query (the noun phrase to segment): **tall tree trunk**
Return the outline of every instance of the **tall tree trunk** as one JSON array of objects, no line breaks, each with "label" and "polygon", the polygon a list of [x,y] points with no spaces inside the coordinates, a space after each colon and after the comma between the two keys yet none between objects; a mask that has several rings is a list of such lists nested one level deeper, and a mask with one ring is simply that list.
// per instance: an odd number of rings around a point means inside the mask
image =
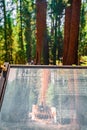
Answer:
[{"label": "tall tree trunk", "polygon": [[12,32],[12,25],[11,18],[11,14],[12,13],[8,12],[7,19],[7,27],[8,25],[7,31],[8,29],[7,37],[10,37],[7,39],[8,47],[8,61],[9,63],[13,63],[13,55],[12,57],[13,53],[13,45]]},{"label": "tall tree trunk", "polygon": [[69,50],[67,55],[67,59],[66,63],[67,65],[78,64],[78,43],[79,29],[80,15],[81,1],[82,0],[73,0],[72,3],[72,13],[71,17],[72,15],[71,20],[70,33],[69,46]]},{"label": "tall tree trunk", "polygon": [[64,40],[63,53],[63,65],[64,65],[68,64],[66,63],[67,57],[69,46],[70,30],[71,16],[72,10],[71,6],[70,6],[66,8],[65,13],[65,19],[64,32]]},{"label": "tall tree trunk", "polygon": [[61,32],[61,15],[59,15],[57,22],[58,22],[57,27],[58,25],[58,31],[57,31],[58,33],[57,36],[58,34],[57,39],[58,44],[57,42],[58,46],[57,49],[58,47],[58,54],[57,52],[58,57],[57,55],[57,60],[61,60],[61,58],[63,55],[63,47],[62,49],[63,43],[63,38]]},{"label": "tall tree trunk", "polygon": [[43,47],[43,64],[45,65],[49,65],[49,48],[48,43],[47,32],[45,35]]},{"label": "tall tree trunk", "polygon": [[57,37],[58,39],[57,34],[57,16],[56,14],[55,23],[55,34],[54,39],[55,37],[53,48],[53,64],[56,65],[56,55],[57,43],[58,42]]},{"label": "tall tree trunk", "polygon": [[26,50],[27,62],[30,63],[31,61],[31,42],[30,44],[31,40],[31,32],[30,27],[27,31],[27,28],[30,26],[26,27],[25,37],[26,41]]},{"label": "tall tree trunk", "polygon": [[7,31],[6,33],[7,29],[6,16],[6,11],[5,0],[1,1],[3,2],[3,6],[4,18],[4,34],[5,44],[4,42],[5,50],[5,59],[4,57],[5,61],[8,61],[8,51],[7,47],[8,49],[7,44]]},{"label": "tall tree trunk", "polygon": [[28,12],[25,16],[29,15],[27,16],[30,18],[26,19],[25,18],[25,22],[26,28],[25,26],[25,31],[24,35],[25,35],[26,46],[26,50],[27,62],[29,63],[31,60],[31,48],[32,50],[31,45],[31,34],[32,36],[31,29],[31,22],[30,24],[31,20],[31,14],[29,13]]},{"label": "tall tree trunk", "polygon": [[46,27],[46,11],[47,5],[46,0],[37,0],[36,3],[36,12],[37,10],[36,19],[36,24],[37,32],[36,37],[37,41],[36,48],[36,64],[41,64],[42,49],[44,43],[43,42],[45,37]]},{"label": "tall tree trunk", "polygon": [[23,39],[23,35],[22,22],[22,0],[20,0],[20,34],[19,35],[20,39],[19,37],[21,44],[21,49],[24,51]]}]

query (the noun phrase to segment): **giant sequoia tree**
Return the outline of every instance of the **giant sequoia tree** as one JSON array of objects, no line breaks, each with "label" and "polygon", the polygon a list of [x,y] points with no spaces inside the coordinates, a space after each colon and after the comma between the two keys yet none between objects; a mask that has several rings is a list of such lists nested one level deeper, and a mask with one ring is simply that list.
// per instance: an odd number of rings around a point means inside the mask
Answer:
[{"label": "giant sequoia tree", "polygon": [[36,31],[37,29],[36,36],[37,41],[36,46],[36,64],[41,64],[42,52],[43,46],[45,39],[44,41],[46,34],[46,9],[47,7],[46,0],[37,0],[36,3]]},{"label": "giant sequoia tree", "polygon": [[[66,65],[78,64],[78,44],[79,30],[80,16],[81,0],[72,0],[71,3],[71,7],[69,7],[68,11],[66,11],[67,14],[66,15],[65,30],[65,40],[64,40],[66,45],[64,45],[64,55],[63,64]],[[67,29],[68,27],[68,31],[67,33]]]}]

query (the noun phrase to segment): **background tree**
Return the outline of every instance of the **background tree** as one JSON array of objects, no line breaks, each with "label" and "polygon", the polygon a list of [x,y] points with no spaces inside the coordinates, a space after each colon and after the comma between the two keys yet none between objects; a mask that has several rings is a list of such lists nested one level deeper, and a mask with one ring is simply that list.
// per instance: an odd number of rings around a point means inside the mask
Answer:
[{"label": "background tree", "polygon": [[8,55],[7,59],[9,60],[6,60],[10,63],[13,63],[13,38],[12,33],[13,35],[12,24],[11,14],[12,13],[8,12],[7,19],[7,46],[8,50],[7,57]]},{"label": "background tree", "polygon": [[[35,40],[35,6],[33,2],[33,1],[34,0],[30,1],[24,0],[26,1],[15,1],[16,5],[16,24],[15,29],[17,30],[13,33],[16,33],[16,37],[15,35],[16,41],[16,45],[18,46],[16,52],[16,63],[20,63],[24,64],[25,63],[29,63],[31,61],[32,57],[35,57],[32,50],[33,48],[34,45],[35,47],[35,43],[34,38]],[[32,42],[34,41],[34,43]],[[34,56],[31,56],[32,55]]]},{"label": "background tree", "polygon": [[7,55],[8,57],[7,50],[8,52],[7,45],[7,31],[6,33],[7,29],[6,14],[6,9],[5,0],[0,1],[2,2],[3,13],[4,19],[3,18],[4,22],[4,43],[5,55],[4,54],[5,57],[4,58],[7,62],[8,58]]},{"label": "background tree", "polygon": [[50,32],[51,30],[50,35],[51,35],[50,37],[51,39],[50,44],[51,48],[51,52],[52,56],[53,64],[56,64],[56,60],[59,60],[62,56],[62,51],[63,39],[62,30],[63,32],[62,28],[63,30],[62,26],[63,22],[62,24],[62,20],[64,16],[64,10],[66,6],[66,4],[67,2],[63,0],[56,1],[52,0],[51,0],[50,7],[49,6],[50,12],[49,10],[49,15],[51,19],[51,28]]},{"label": "background tree", "polygon": [[[12,9],[8,9],[10,10],[6,9],[6,1],[1,1],[1,6],[2,8],[1,9],[2,11],[1,24],[2,31],[0,36],[1,38],[1,58],[2,56],[1,60],[4,60],[10,62],[8,63],[12,63],[13,60],[12,55],[12,47],[13,43],[12,36],[12,20],[11,15]],[[9,3],[10,2],[7,2],[7,6]]]},{"label": "background tree", "polygon": [[4,60],[3,56],[3,52],[4,38],[4,32],[5,34],[4,27],[4,18],[3,5],[3,0],[1,0],[0,3],[0,58],[3,62]]},{"label": "background tree", "polygon": [[16,63],[17,61],[20,65],[21,64],[25,63],[25,53],[24,46],[23,33],[23,17],[22,13],[23,5],[23,1],[21,0],[17,1],[16,2],[16,12],[17,16],[16,17],[17,19],[16,20],[17,24],[16,22],[17,28],[17,36],[18,34],[17,39],[18,49],[16,53]]},{"label": "background tree", "polygon": [[84,0],[81,7],[81,11],[80,24],[80,32],[79,45],[79,57],[83,55],[83,56],[87,55],[87,24],[86,19],[87,15],[87,11],[86,6],[87,8],[87,2]]},{"label": "background tree", "polygon": [[25,26],[24,33],[24,34],[26,46],[25,49],[26,47],[26,52],[27,62],[29,63],[33,57],[34,59],[35,57],[35,53],[33,53],[33,49],[35,48],[35,27],[36,29],[35,22],[36,24],[35,15],[35,5],[33,0],[29,0],[31,1],[27,0],[29,1],[26,0],[24,1],[23,2],[23,14],[24,20],[23,18],[24,24],[24,28]]}]

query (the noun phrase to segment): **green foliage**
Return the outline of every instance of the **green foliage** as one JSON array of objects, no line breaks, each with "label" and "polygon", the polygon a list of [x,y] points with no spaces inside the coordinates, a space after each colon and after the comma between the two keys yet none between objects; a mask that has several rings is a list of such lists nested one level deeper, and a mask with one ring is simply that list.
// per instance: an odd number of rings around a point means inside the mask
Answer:
[{"label": "green foliage", "polygon": [[79,56],[83,56],[87,55],[87,19],[86,21],[87,17],[87,2],[83,2],[82,4],[81,13],[81,17],[80,30],[80,34],[79,47]]},{"label": "green foliage", "polygon": [[33,57],[35,56],[31,54],[35,54],[31,52],[33,52],[33,47],[35,44],[34,45],[35,39],[34,41],[35,37],[35,30],[34,32],[35,28],[35,5],[33,4],[33,0],[31,1],[26,1],[28,0],[24,1],[23,2],[23,8],[22,13],[24,20],[23,21],[25,26],[24,33],[25,40],[26,46],[26,52],[27,62],[30,62],[32,58]]},{"label": "green foliage", "polygon": [[[8,0],[10,1],[5,0],[1,0],[0,5],[0,30],[0,60],[3,62],[7,61],[11,63],[24,64],[29,62],[33,59],[35,59],[36,53],[36,8],[35,1],[33,0]],[[64,33],[64,15],[66,6],[70,5],[71,1],[69,0],[48,0],[48,4],[47,21],[47,37],[49,45],[49,61],[51,61],[51,64],[56,64],[57,59],[59,61],[62,56],[63,41]],[[81,15],[80,33],[79,44],[79,49],[78,51],[79,57],[82,56],[86,56],[87,54],[87,9],[87,1],[85,0],[82,2]]]},{"label": "green foliage", "polygon": [[62,56],[63,41],[63,35],[62,31],[63,33],[62,29],[63,29],[62,27],[64,23],[62,21],[64,17],[64,10],[67,4],[67,1],[59,0],[56,1],[52,0],[51,1],[49,5],[49,16],[51,20],[51,30],[49,30],[50,32],[50,43],[49,43],[51,47],[51,55],[50,59],[54,60],[53,61],[53,64],[56,64],[56,60],[59,60]]},{"label": "green foliage", "polygon": [[80,62],[81,66],[87,66],[87,56],[81,56],[80,58]]}]

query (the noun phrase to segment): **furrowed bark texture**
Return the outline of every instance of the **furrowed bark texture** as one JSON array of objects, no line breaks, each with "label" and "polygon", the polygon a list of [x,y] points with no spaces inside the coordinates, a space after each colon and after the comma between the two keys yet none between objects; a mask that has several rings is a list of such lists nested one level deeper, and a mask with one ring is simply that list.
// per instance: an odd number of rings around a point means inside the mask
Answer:
[{"label": "furrowed bark texture", "polygon": [[37,10],[36,17],[36,26],[37,30],[36,37],[37,41],[36,46],[36,64],[41,64],[41,60],[42,52],[43,43],[46,31],[46,12],[47,4],[45,0],[40,0],[42,1],[38,0],[40,1],[37,0],[36,5],[36,12]]},{"label": "furrowed bark texture", "polygon": [[71,15],[72,11],[71,13],[72,9],[71,6],[70,6],[66,8],[65,13],[65,20],[64,33],[64,40],[63,53],[63,65],[67,65],[66,64],[67,57],[69,45],[70,31]]},{"label": "furrowed bark texture", "polygon": [[[70,32],[69,36],[66,32],[65,30],[65,36],[68,35],[67,38],[68,36],[69,38],[69,46],[67,47],[67,51],[68,50],[66,54],[68,54],[64,56],[66,57],[67,55],[66,62],[63,64],[68,65],[76,64],[77,66],[78,63],[78,44],[79,30],[80,15],[81,1],[82,0],[73,0],[72,3],[72,9],[71,13],[72,11],[71,16],[70,28]],[[65,49],[67,44],[68,46],[68,43],[65,45]],[[67,30],[67,28],[64,29]],[[65,41],[64,45],[66,43]],[[68,41],[68,39],[66,40]]]}]

